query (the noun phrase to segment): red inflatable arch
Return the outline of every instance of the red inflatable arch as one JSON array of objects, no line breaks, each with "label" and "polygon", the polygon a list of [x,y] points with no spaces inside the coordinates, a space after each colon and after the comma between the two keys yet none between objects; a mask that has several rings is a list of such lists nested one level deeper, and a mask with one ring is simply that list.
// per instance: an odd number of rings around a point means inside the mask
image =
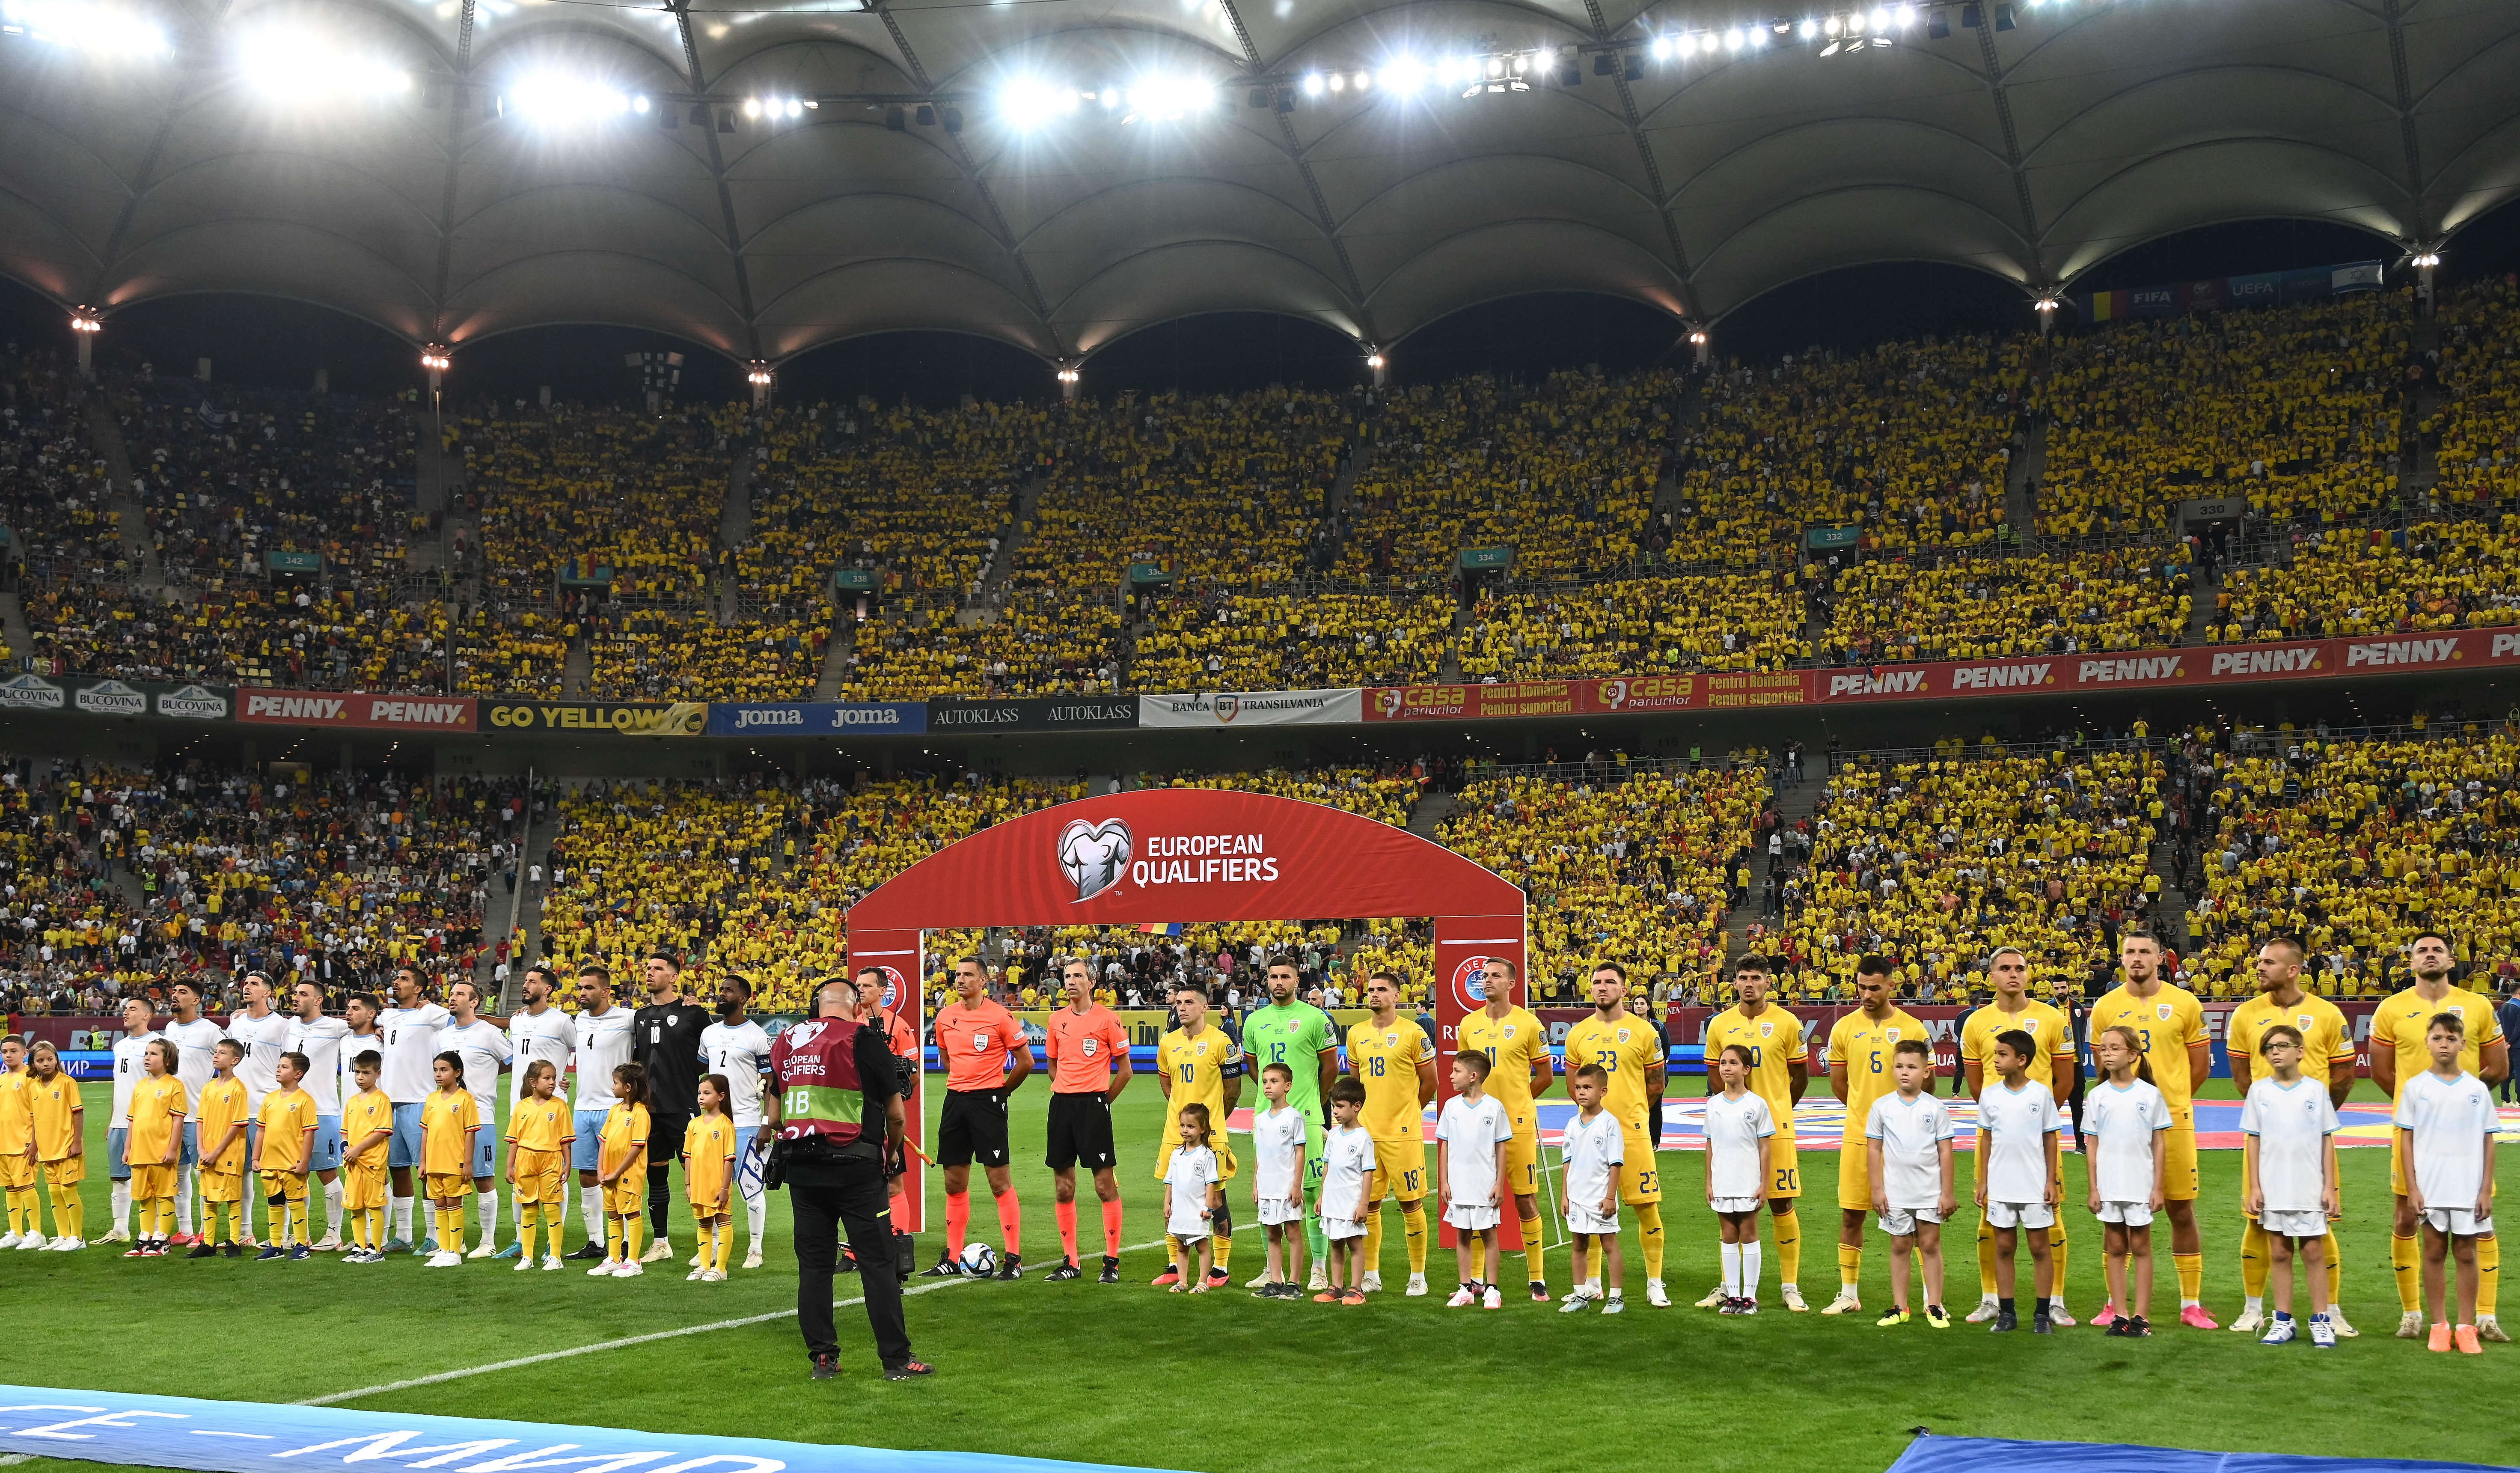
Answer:
[{"label": "red inflatable arch", "polygon": [[[853,905],[845,919],[849,968],[881,967],[893,981],[894,1006],[925,1036],[920,972],[923,930],[1427,916],[1434,921],[1439,1049],[1449,1058],[1457,1020],[1480,1002],[1481,966],[1489,956],[1508,957],[1521,973],[1525,954],[1525,896],[1512,882],[1431,842],[1378,821],[1317,804],[1247,792],[1165,787],[1112,795],[1036,810],[967,838],[914,865]],[[922,1228],[923,1179],[914,1157],[908,1231]],[[921,1100],[912,1100],[913,1136],[922,1139]]]}]

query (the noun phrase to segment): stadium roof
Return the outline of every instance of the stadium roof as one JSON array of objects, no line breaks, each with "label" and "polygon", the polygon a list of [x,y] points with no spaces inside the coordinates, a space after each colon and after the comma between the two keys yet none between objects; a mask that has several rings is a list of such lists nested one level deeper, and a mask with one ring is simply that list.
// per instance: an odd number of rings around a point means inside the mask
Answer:
[{"label": "stadium roof", "polygon": [[[2411,245],[2436,241],[2520,190],[2520,6],[2505,0],[2064,0],[1975,5],[1870,10],[1895,45],[1799,31],[1849,10],[1581,0],[685,0],[688,10],[573,0],[4,0],[20,33],[0,35],[0,268],[62,301],[105,308],[200,291],[279,294],[349,310],[418,343],[470,341],[537,323],[599,322],[663,329],[747,360],[894,328],[967,330],[1056,359],[1077,358],[1141,326],[1193,313],[1246,308],[1298,314],[1381,345],[1463,305],[1533,291],[1595,290],[1709,322],[1763,292],[1829,268],[1885,260],[1958,261],[2035,288],[2056,287],[2125,247],[2204,223],[2282,215],[2349,222]],[[1411,64],[1447,76],[1406,88]]]}]

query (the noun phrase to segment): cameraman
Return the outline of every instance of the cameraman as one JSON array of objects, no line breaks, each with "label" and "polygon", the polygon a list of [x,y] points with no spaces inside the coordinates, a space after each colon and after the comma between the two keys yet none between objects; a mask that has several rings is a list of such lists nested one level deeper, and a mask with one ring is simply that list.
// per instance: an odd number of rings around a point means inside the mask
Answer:
[{"label": "cameraman", "polygon": [[788,1189],[799,1272],[797,1313],[816,1381],[838,1375],[832,1294],[839,1226],[844,1225],[861,1272],[865,1307],[887,1380],[907,1380],[931,1374],[932,1368],[913,1358],[906,1328],[887,1195],[887,1178],[906,1143],[906,1112],[890,1051],[880,1034],[856,1022],[856,990],[844,980],[831,979],[816,993],[812,1018],[782,1033],[771,1049],[774,1085],[765,1102],[765,1125],[775,1134],[771,1174]]}]

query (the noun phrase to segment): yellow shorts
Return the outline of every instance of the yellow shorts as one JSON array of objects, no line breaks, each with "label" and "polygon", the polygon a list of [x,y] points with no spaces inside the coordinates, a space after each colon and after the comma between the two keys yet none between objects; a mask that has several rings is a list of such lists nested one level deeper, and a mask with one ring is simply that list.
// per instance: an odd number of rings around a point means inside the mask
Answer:
[{"label": "yellow shorts", "polygon": [[308,1174],[290,1172],[265,1171],[260,1174],[261,1189],[265,1199],[280,1198],[291,1203],[302,1203],[308,1198]]},{"label": "yellow shorts", "polygon": [[1840,1151],[1837,1192],[1838,1205],[1843,1211],[1869,1212],[1871,1208],[1868,1170],[1868,1138],[1857,1137],[1843,1140]]},{"label": "yellow shorts", "polygon": [[644,1209],[646,1174],[642,1171],[625,1173],[611,1184],[601,1187],[603,1208],[605,1215],[616,1217],[636,1216]]},{"label": "yellow shorts", "polygon": [[1780,1127],[1769,1142],[1769,1160],[1771,1177],[1766,1194],[1769,1199],[1797,1198],[1803,1193],[1799,1175],[1798,1152],[1790,1123],[1780,1123]]},{"label": "yellow shorts", "polygon": [[[1238,1165],[1226,1130],[1220,1128],[1211,1135],[1209,1145],[1217,1161],[1220,1180],[1232,1180],[1238,1174]],[[1171,1138],[1159,1141],[1153,1175],[1161,1182],[1169,1167],[1172,1153],[1178,1144],[1177,1124],[1167,1127],[1176,1132]]]},{"label": "yellow shorts", "polygon": [[85,1156],[82,1155],[42,1162],[42,1174],[46,1182],[55,1187],[67,1187],[80,1184],[85,1178]]},{"label": "yellow shorts", "polygon": [[1373,1142],[1377,1164],[1368,1191],[1368,1201],[1374,1204],[1393,1197],[1405,1203],[1419,1201],[1427,1194],[1425,1149],[1422,1140],[1413,1139],[1387,1141],[1378,1139]]},{"label": "yellow shorts", "polygon": [[246,1189],[245,1180],[246,1174],[241,1170],[234,1172],[202,1172],[199,1175],[201,1198],[205,1202],[230,1203],[244,1201]]},{"label": "yellow shorts", "polygon": [[472,1192],[472,1178],[468,1171],[448,1174],[434,1173],[425,1174],[422,1195],[426,1200],[436,1202],[460,1198]]},{"label": "yellow shorts", "polygon": [[131,1166],[130,1189],[133,1202],[144,1202],[172,1199],[176,1193],[178,1168],[169,1164],[143,1165],[135,1164]]},{"label": "yellow shorts", "polygon": [[1538,1188],[1539,1144],[1536,1129],[1528,1116],[1512,1121],[1514,1132],[1506,1144],[1506,1188],[1513,1195],[1536,1195]]},{"label": "yellow shorts", "polygon": [[1619,1192],[1622,1203],[1631,1206],[1658,1204],[1661,1196],[1657,1159],[1644,1129],[1623,1129],[1623,1159],[1619,1168]]},{"label": "yellow shorts", "polygon": [[2176,1108],[2172,1112],[2173,1126],[2164,1133],[2163,1148],[2165,1152],[2164,1196],[2166,1201],[2194,1201],[2199,1194],[2198,1159],[2192,1106]]},{"label": "yellow shorts", "polygon": [[13,1152],[6,1155],[0,1155],[0,1189],[15,1191],[31,1187],[35,1183],[37,1173],[35,1164],[22,1154]]},{"label": "yellow shorts", "polygon": [[384,1209],[389,1203],[389,1178],[382,1150],[369,1152],[369,1157],[378,1163],[372,1171],[356,1165],[342,1171],[343,1206],[348,1212]]},{"label": "yellow shorts", "polygon": [[528,1148],[512,1148],[511,1155],[516,1202],[521,1205],[547,1204],[557,1206],[564,1204],[564,1156],[561,1152],[536,1150]]}]

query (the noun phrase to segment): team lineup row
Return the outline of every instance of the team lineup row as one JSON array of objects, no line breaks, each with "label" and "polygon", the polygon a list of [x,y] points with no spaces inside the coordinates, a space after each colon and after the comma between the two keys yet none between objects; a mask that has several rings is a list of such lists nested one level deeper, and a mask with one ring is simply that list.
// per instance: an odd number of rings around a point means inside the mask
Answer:
[{"label": "team lineup row", "polygon": [[[478,1257],[520,1255],[495,1247],[498,1180],[513,1184],[521,1240],[534,1216],[557,1231],[565,1182],[557,1152],[577,1169],[588,1242],[570,1256],[637,1268],[641,1205],[653,1212],[661,1260],[665,1171],[679,1157],[707,1243],[696,1278],[723,1266],[731,1197],[743,1197],[758,1266],[762,1191],[743,1145],[759,1138],[768,1037],[743,1014],[744,981],[722,980],[715,1022],[686,996],[672,957],[648,960],[649,1007],[616,1006],[605,969],[583,970],[576,1016],[550,1006],[557,976],[531,973],[523,1011],[503,1020],[480,1016],[469,983],[428,1004],[417,972],[397,973],[391,1008],[356,998],[346,1021],[323,1017],[315,989],[298,988],[284,1019],[258,978],[226,1031],[198,1017],[198,995],[177,984],[172,1026],[140,1015],[117,1049],[113,1161],[117,1237],[132,1200],[155,1201],[188,1238],[192,1167],[204,1158],[278,1171],[275,1244],[304,1247],[306,1180],[321,1178],[338,1245],[343,1164],[391,1178],[382,1194],[360,1189],[352,1240],[363,1262],[410,1242],[416,1168],[439,1216],[432,1264],[460,1251],[462,1198],[483,1196]],[[1157,1282],[1204,1289],[1227,1281],[1233,1232],[1223,1187],[1239,1170],[1225,1132],[1246,1073],[1257,1072],[1270,1108],[1254,1113],[1255,1206],[1271,1242],[1256,1289],[1290,1297],[1309,1258],[1313,1293],[1351,1301],[1378,1288],[1383,1201],[1397,1202],[1408,1240],[1411,1293],[1425,1293],[1425,1104],[1434,1097],[1435,1042],[1398,1009],[1399,978],[1379,975],[1368,989],[1374,1016],[1347,1031],[1345,1087],[1330,1019],[1297,998],[1295,965],[1268,967],[1269,999],[1235,1041],[1187,990],[1156,1056],[1166,1108],[1155,1174],[1179,1175],[1166,1210],[1174,1266]],[[2045,1115],[2005,1129],[2004,1106],[2040,1098],[2074,1112],[2110,1248],[2110,1304],[2094,1322],[2134,1318],[2149,1296],[2149,1215],[2168,1216],[2184,1323],[2204,1329],[2191,1088],[2208,1067],[2202,1012],[2192,994],[2159,980],[2157,945],[2137,934],[2121,952],[2122,983],[2085,1018],[2107,1081],[2084,1098],[2073,1021],[2027,995],[2028,960],[2014,950],[1989,958],[1996,1000],[1968,1018],[1959,1073],[1980,1114],[1981,1318],[2004,1323],[2011,1247],[2025,1227],[2039,1267],[2032,1323],[2065,1324],[2061,1173],[2050,1145],[2046,1187],[2027,1195],[1998,1168],[2056,1133]],[[1710,1022],[1703,1042],[1723,1094],[1709,1099],[1707,1199],[1723,1221],[1725,1276],[1703,1305],[1754,1308],[1761,1262],[1754,1211],[1764,1201],[1774,1222],[1782,1302],[1799,1311],[1800,1177],[1791,1131],[1777,1132],[1809,1082],[1809,1049],[1795,1016],[1769,1000],[1766,965],[1750,957],[1734,970],[1735,1004]],[[1635,1218],[1651,1305],[1667,1305],[1656,1158],[1663,1077],[1661,1030],[1626,1009],[1624,974],[1608,965],[1594,973],[1596,1012],[1567,1036],[1569,1086],[1583,1112],[1564,1139],[1558,1211],[1584,1261],[1568,1309],[1613,1301],[1617,1208]],[[1535,1106],[1555,1074],[1544,1025],[1511,1002],[1519,979],[1501,959],[1489,964],[1488,1002],[1462,1024],[1456,1090],[1434,1133],[1447,1152],[1436,1193],[1462,1241],[1463,1294],[1493,1303],[1494,1220],[1510,1190],[1534,1300],[1549,1298]],[[1927,1029],[1889,1001],[1888,966],[1867,959],[1854,1011],[1826,1040],[1832,1088],[1849,1109],[1839,1175],[1841,1291],[1822,1313],[1854,1312],[1868,1214],[1920,1252],[1937,1239],[1947,1192],[1892,1201],[1889,1181],[1918,1182],[1913,1134],[1881,1118],[1936,1126],[1928,1063],[1910,1064],[1919,1088],[1902,1089],[1901,1043],[1922,1043]],[[966,960],[933,1031],[949,1075],[934,1156],[946,1174],[947,1247],[932,1274],[966,1272],[969,1164],[983,1165],[1005,1235],[999,1277],[1020,1277],[1020,1211],[1010,1180],[1005,1102],[1034,1067],[1019,1024],[988,996],[984,969]],[[2405,1337],[2423,1335],[2422,1279],[2457,1262],[2463,1312],[2434,1338],[2497,1340],[2490,1098],[2483,1152],[2392,1140],[2393,1244]],[[1053,1279],[1079,1277],[1074,1170],[1089,1167],[1104,1217],[1103,1281],[1117,1281],[1120,1206],[1108,1106],[1131,1082],[1126,1038],[1080,961],[1063,969],[1069,999],[1046,1030],[1053,1087],[1048,1140],[1063,1257]],[[2428,935],[2408,954],[2415,981],[2374,1015],[2373,1075],[2398,1104],[2508,1072],[2507,1046],[2485,1000],[2452,985],[2448,940]],[[2230,1018],[2230,1052],[2245,1094],[2316,1081],[2332,1101],[2351,1089],[2354,1049],[2341,1012],[2301,988],[2299,944],[2278,937],[2258,953],[2259,995]],[[76,1087],[40,1047],[32,1075],[13,1065],[0,1096],[0,1169],[8,1173],[11,1237],[36,1237],[34,1176],[53,1186],[57,1235],[78,1244]],[[2336,1307],[2333,1229],[2312,1248],[2272,1193],[2250,1211],[2240,1329],[2291,1325],[2287,1292],[2269,1322],[2262,1304],[2270,1260],[2302,1257],[2332,1334],[2353,1335]],[[179,1086],[190,1049],[206,1056],[210,1079],[185,1094],[181,1133],[135,1119],[130,1099],[170,1063]],[[495,1176],[486,1123],[497,1072],[518,1059],[508,1174]],[[882,973],[857,977],[856,1006],[904,1059],[918,1051],[913,1030],[880,1007]],[[381,1092],[389,1122],[344,1132],[340,1102]],[[2141,1153],[2109,1148],[2117,1103],[2144,1132]],[[2140,1154],[2159,1190],[2116,1195],[2131,1165]],[[1333,1280],[1328,1243],[1353,1236],[1362,1256]],[[2458,1023],[2445,1074],[2430,1037],[2443,1015]],[[562,1062],[579,1073],[574,1112],[553,1103]],[[1906,1251],[1893,1252],[1895,1315],[1906,1310]],[[232,1075],[246,1096],[240,1119],[211,1087]],[[1939,1318],[1938,1255],[1928,1255],[1926,1318]],[[2267,1192],[2267,1173],[2253,1129],[2248,1189]],[[357,1039],[376,1043],[377,1078],[359,1081]],[[2290,1075],[2265,1042],[2294,1034]],[[251,1240],[248,1204],[223,1248]],[[2333,1192],[2332,1151],[2310,1180]],[[2272,1174],[2298,1188],[2297,1155]],[[1300,1157],[1282,1138],[1300,1122]]]}]

